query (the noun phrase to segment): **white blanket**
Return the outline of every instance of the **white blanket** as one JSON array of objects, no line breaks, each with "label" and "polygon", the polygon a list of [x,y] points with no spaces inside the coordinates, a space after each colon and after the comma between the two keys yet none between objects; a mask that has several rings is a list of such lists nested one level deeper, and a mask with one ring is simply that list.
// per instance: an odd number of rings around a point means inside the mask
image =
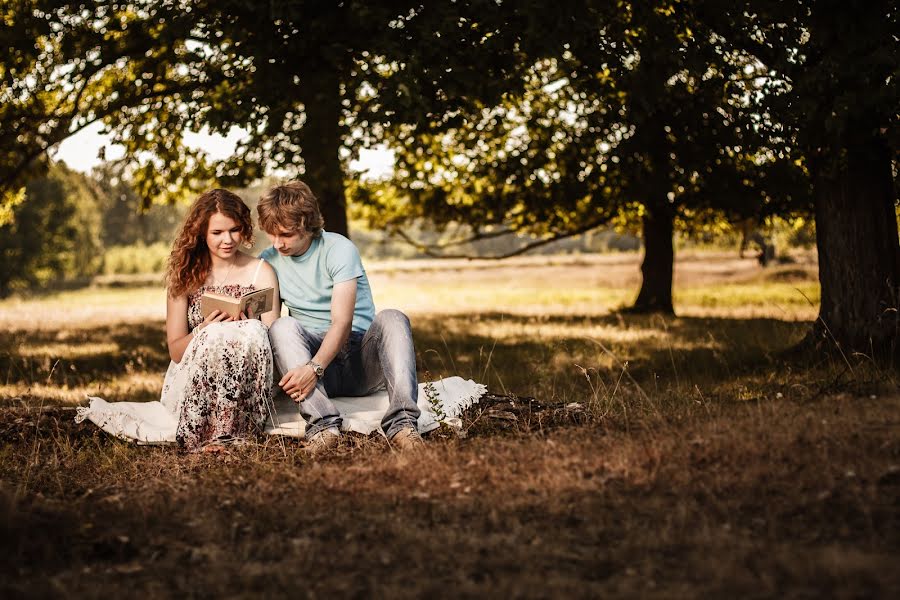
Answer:
[{"label": "white blanket", "polygon": [[[77,408],[76,422],[90,420],[106,432],[122,439],[133,441],[139,444],[173,444],[175,440],[178,418],[158,401],[146,402],[108,402],[98,397],[89,396],[90,406]],[[368,396],[332,398],[343,418],[342,429],[367,434],[380,430],[381,419],[388,407],[387,391],[383,391]],[[458,417],[465,408],[477,402],[486,391],[484,385],[455,376],[432,382],[436,395],[446,416],[445,422],[454,426],[461,425]],[[305,422],[299,413],[297,404],[281,393],[275,400],[265,427],[267,434],[303,437],[305,430]],[[419,383],[418,405],[422,412],[418,422],[418,430],[423,433],[439,427],[431,408],[424,383]]]}]

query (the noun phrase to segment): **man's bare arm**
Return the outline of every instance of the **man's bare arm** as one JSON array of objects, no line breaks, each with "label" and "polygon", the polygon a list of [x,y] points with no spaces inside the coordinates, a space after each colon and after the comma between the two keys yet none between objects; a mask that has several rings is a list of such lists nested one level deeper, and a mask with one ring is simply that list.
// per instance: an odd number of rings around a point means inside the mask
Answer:
[{"label": "man's bare arm", "polygon": [[[312,357],[313,361],[327,368],[347,341],[351,330],[357,291],[357,280],[353,279],[335,285],[333,289],[331,308],[332,324],[325,336],[316,355]],[[278,384],[292,397],[299,392],[297,399],[305,398],[315,387],[317,380],[313,368],[305,365],[297,365],[285,374]]]}]

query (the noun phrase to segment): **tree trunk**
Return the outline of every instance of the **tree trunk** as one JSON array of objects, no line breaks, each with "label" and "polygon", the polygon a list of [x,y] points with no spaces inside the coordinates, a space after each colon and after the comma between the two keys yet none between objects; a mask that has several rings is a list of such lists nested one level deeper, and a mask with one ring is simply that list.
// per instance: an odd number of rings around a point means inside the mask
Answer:
[{"label": "tree trunk", "polygon": [[816,224],[821,302],[819,317],[808,340],[818,346],[835,344],[847,357],[853,351],[895,358],[898,329],[898,300],[900,296],[900,256],[890,149],[884,140],[877,137],[847,149],[838,169],[815,173]]},{"label": "tree trunk", "polygon": [[628,311],[641,313],[658,312],[674,314],[672,295],[674,256],[673,238],[674,228],[674,215],[669,206],[648,208],[643,217],[643,233],[644,255],[641,267],[642,281],[640,292],[634,304]]},{"label": "tree trunk", "polygon": [[343,139],[343,130],[340,123],[342,116],[339,78],[334,70],[323,70],[311,74],[304,86],[305,92],[302,99],[304,103],[306,120],[300,134],[300,143],[305,166],[304,180],[317,196],[325,223],[326,230],[344,235],[349,235],[343,167],[339,154]]}]

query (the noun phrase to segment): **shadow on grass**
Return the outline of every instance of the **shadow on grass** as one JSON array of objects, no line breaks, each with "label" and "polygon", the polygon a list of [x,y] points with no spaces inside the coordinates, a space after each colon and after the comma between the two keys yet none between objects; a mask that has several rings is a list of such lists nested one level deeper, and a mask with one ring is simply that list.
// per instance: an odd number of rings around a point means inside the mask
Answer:
[{"label": "shadow on grass", "polygon": [[170,362],[165,343],[164,325],[161,321],[135,324],[117,324],[89,329],[58,329],[31,331],[0,332],[0,346],[6,350],[0,354],[0,373],[4,383],[47,384],[66,386],[84,385],[97,380],[107,380],[138,371],[164,372]]},{"label": "shadow on grass", "polygon": [[[900,585],[896,568],[900,479],[891,464],[898,444],[889,427],[898,406],[833,399],[823,407],[773,405],[762,419],[754,410],[735,411],[719,419],[674,423],[664,432],[599,434],[589,429],[511,440],[474,440],[431,443],[412,469],[408,459],[374,449],[310,464],[291,460],[270,448],[222,459],[126,445],[110,439],[95,445],[79,432],[77,447],[45,445],[32,457],[20,451],[18,460],[0,461],[0,480],[16,481],[32,460],[38,472],[21,491],[0,485],[0,509],[5,516],[1,548],[14,558],[0,566],[2,595],[119,595],[139,591],[154,595],[245,595],[301,589],[308,595],[407,596],[485,595],[538,596],[743,597],[891,597]],[[47,440],[57,427],[49,417],[34,425]],[[78,426],[59,424],[72,435]]]},{"label": "shadow on grass", "polygon": [[[534,397],[543,402],[572,402],[600,394],[599,389],[641,388],[641,393],[650,396],[674,389],[682,393],[695,387],[700,394],[716,393],[708,388],[753,379],[772,381],[775,376],[807,368],[783,360],[780,353],[803,338],[810,324],[767,318],[692,317],[664,318],[654,315],[525,315],[506,312],[487,312],[469,315],[439,315],[415,318],[414,327],[420,381],[458,374],[486,384],[493,393]],[[8,386],[104,387],[137,376],[161,379],[169,362],[162,320],[135,324],[112,324],[87,330],[62,328],[34,331],[0,332],[0,378]],[[128,398],[154,396],[142,388]],[[28,395],[37,399],[43,391]]]},{"label": "shadow on grass", "polygon": [[[765,318],[740,319],[716,317],[663,318],[652,315],[616,315],[603,316],[561,315],[527,316],[509,313],[492,312],[463,316],[420,317],[414,325],[420,370],[439,375],[457,374],[484,382],[494,391],[536,396],[553,392],[546,385],[570,387],[573,381],[582,384],[584,377],[582,367],[614,380],[627,365],[628,373],[642,386],[676,385],[680,387],[729,379],[774,366],[787,367],[779,361],[779,354],[802,338],[809,327],[808,323]],[[496,330],[496,335],[473,334],[466,331]]]}]

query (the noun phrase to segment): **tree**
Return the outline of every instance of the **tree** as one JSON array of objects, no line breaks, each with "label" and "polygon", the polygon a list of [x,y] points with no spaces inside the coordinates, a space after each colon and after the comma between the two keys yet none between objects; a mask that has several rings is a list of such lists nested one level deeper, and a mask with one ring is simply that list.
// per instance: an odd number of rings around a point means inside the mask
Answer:
[{"label": "tree", "polygon": [[449,125],[424,132],[402,124],[391,135],[399,149],[398,168],[393,184],[407,196],[395,214],[380,206],[379,219],[392,217],[398,232],[402,222],[427,215],[441,225],[459,221],[476,225],[474,238],[522,232],[545,236],[537,245],[603,225],[614,218],[638,219],[642,224],[645,252],[642,266],[643,282],[633,310],[671,312],[675,225],[689,228],[713,218],[764,215],[804,201],[802,172],[783,155],[780,160],[753,130],[749,112],[740,109],[746,102],[747,88],[734,79],[743,78],[747,57],[723,55],[712,36],[678,3],[622,3],[612,12],[596,6],[579,14],[578,25],[547,34],[559,45],[530,46],[530,58],[537,58],[518,94],[507,93],[503,104],[464,112],[453,106]]},{"label": "tree", "polygon": [[133,245],[137,243],[147,245],[159,242],[169,243],[173,238],[184,213],[183,205],[157,204],[142,208],[142,200],[134,190],[121,165],[105,163],[93,170],[91,176],[97,189],[102,224],[101,233],[104,247]]},{"label": "tree", "polygon": [[[193,18],[175,3],[139,2],[118,5],[104,2],[61,2],[46,0],[9,2],[3,13],[5,27],[0,32],[0,42],[8,50],[0,66],[0,211],[22,200],[22,189],[30,179],[45,172],[49,165],[48,151],[65,138],[95,122],[120,123],[125,109],[145,111],[162,104],[183,102],[199,89],[209,88],[221,74],[201,69],[201,56],[189,49],[182,41],[193,26]],[[178,165],[188,163],[179,132],[165,132],[173,151],[180,151],[182,160],[166,171],[169,185],[177,188],[189,177]]]},{"label": "tree", "polygon": [[[495,1],[481,0],[429,5],[401,0],[375,3],[274,0],[264,6],[237,0],[159,3],[148,0],[128,4],[39,1],[15,11],[9,41],[15,53],[4,69],[4,97],[14,100],[0,115],[6,131],[25,131],[0,140],[0,147],[11,150],[0,172],[0,186],[12,193],[51,146],[82,126],[100,119],[124,148],[132,179],[145,202],[155,198],[177,199],[216,180],[222,185],[243,185],[274,169],[294,178],[302,173],[319,195],[328,228],[346,234],[345,165],[356,151],[371,140],[369,133],[417,111],[422,93],[450,94],[457,79],[476,72],[490,82],[492,36],[470,17],[502,11]],[[234,126],[249,131],[232,158],[217,164],[183,144],[185,131],[229,132]],[[427,50],[411,58],[409,48],[420,43]],[[436,37],[434,27],[453,32],[452,37]]]},{"label": "tree", "polygon": [[10,221],[0,227],[0,254],[4,267],[0,273],[0,297],[8,296],[13,291],[44,285],[49,282],[89,276],[95,274],[102,261],[102,243],[100,237],[100,214],[96,192],[89,179],[82,175],[71,171],[61,164],[51,164],[46,175],[31,180],[25,188],[25,201],[13,208]]},{"label": "tree", "polygon": [[796,146],[805,157],[813,181],[821,295],[820,313],[806,344],[818,347],[837,345],[842,351],[894,356],[898,338],[900,295],[900,244],[898,240],[896,170],[900,148],[900,131],[897,108],[900,104],[900,62],[897,51],[898,12],[895,3],[884,0],[853,4],[834,0],[808,0],[788,3],[760,0],[746,0],[723,7],[717,3],[698,3],[700,17],[719,33],[729,48],[754,55],[768,76],[767,92],[761,98],[768,116],[759,125],[772,137]]},{"label": "tree", "polygon": [[[273,167],[295,178],[302,172],[319,197],[328,229],[347,234],[346,195],[347,162],[359,149],[380,139],[379,132],[399,122],[418,122],[431,97],[444,97],[451,105],[465,100],[454,94],[461,80],[491,81],[491,75],[515,64],[508,53],[491,53],[499,42],[477,24],[504,9],[494,1],[476,0],[426,5],[405,0],[373,3],[349,2],[335,4],[292,1],[270,2],[268,13],[244,2],[210,2],[203,7],[204,24],[193,33],[215,57],[228,57],[226,62],[249,65],[223,89],[218,103],[206,101],[198,113],[203,117],[188,124],[223,132],[236,125],[249,128],[249,138],[240,144],[235,157],[219,166],[216,174],[224,183],[242,185]],[[478,84],[482,90],[491,85]]]}]

